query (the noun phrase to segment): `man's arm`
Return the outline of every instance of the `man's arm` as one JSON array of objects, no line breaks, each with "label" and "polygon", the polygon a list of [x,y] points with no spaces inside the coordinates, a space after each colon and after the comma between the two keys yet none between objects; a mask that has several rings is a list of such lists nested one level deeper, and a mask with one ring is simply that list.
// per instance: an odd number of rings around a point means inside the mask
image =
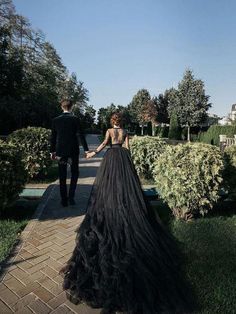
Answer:
[{"label": "man's arm", "polygon": [[55,159],[56,153],[56,142],[57,134],[55,126],[55,122],[53,119],[52,124],[51,136],[50,147],[50,151],[51,159]]},{"label": "man's arm", "polygon": [[77,134],[79,137],[82,145],[85,152],[88,152],[89,151],[86,139],[85,140],[85,136],[80,125],[79,119],[77,122]]}]

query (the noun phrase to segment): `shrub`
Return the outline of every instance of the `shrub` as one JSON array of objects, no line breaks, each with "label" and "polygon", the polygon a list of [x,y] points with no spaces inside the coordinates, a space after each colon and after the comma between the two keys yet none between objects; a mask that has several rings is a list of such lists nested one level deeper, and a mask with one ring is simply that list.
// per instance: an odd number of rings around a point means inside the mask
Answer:
[{"label": "shrub", "polygon": [[236,199],[236,145],[232,145],[234,146],[227,147],[224,151],[224,155],[225,167],[223,175],[224,181],[224,186],[229,192],[230,197],[234,199]]},{"label": "shrub", "polygon": [[20,192],[22,191],[27,179],[27,175],[24,164],[22,160],[22,155],[19,151],[17,147],[12,144],[10,144],[0,141],[0,171],[1,175],[0,180],[0,210],[4,210],[6,207],[8,205],[17,198]]},{"label": "shrub", "polygon": [[135,167],[138,173],[138,174],[147,179],[153,178],[153,175],[154,161],[159,158],[160,155],[164,150],[167,145],[164,141],[157,137],[151,137],[147,136],[141,137],[134,136],[130,144],[130,147],[131,153]]},{"label": "shrub", "polygon": [[155,135],[162,138],[168,138],[169,128],[169,127],[165,125],[164,126],[158,125],[160,126],[157,126],[155,131]]},{"label": "shrub", "polygon": [[168,137],[169,139],[173,139],[177,140],[181,139],[181,131],[178,121],[177,115],[174,111],[171,115],[169,130]]},{"label": "shrub", "polygon": [[38,127],[27,127],[29,128],[20,129],[15,131],[10,135],[8,139],[9,143],[15,144],[18,148],[23,154],[23,161],[24,159],[26,169],[28,173],[29,178],[34,178],[42,176],[47,174],[47,168],[51,165],[50,154],[49,155],[50,149],[50,136],[51,132],[47,129]]},{"label": "shrub", "polygon": [[213,125],[207,131],[200,134],[199,138],[200,142],[204,142],[205,143],[214,145],[219,146],[219,136],[220,134],[224,134],[228,136],[229,137],[234,137],[234,134],[236,134],[236,126],[232,125],[227,126]]},{"label": "shrub", "polygon": [[189,143],[184,145],[180,144],[176,146],[169,146],[155,162],[154,176],[157,187],[163,199],[169,206],[172,210],[173,214],[178,218],[182,218],[187,220],[199,215],[204,216],[217,200],[221,181],[222,181],[223,161],[219,148],[210,145],[199,143]]}]

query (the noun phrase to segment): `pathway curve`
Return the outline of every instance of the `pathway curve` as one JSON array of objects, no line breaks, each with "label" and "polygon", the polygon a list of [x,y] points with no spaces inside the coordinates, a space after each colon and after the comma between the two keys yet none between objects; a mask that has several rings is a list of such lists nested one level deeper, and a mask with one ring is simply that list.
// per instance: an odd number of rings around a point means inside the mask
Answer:
[{"label": "pathway curve", "polygon": [[[10,261],[0,283],[0,313],[43,314],[51,313],[56,314],[74,313],[85,314],[97,314],[101,311],[97,309],[92,309],[83,304],[75,306],[66,299],[65,292],[62,291],[62,278],[58,275],[58,271],[70,257],[75,244],[75,230],[83,219],[87,203],[95,176],[101,160],[101,153],[98,157],[88,160],[80,158],[80,175],[75,198],[77,205],[64,208],[60,207],[60,202],[58,182],[50,185],[45,192],[33,218],[22,233],[21,237],[21,241],[16,248],[16,253]],[[87,139],[90,149],[94,149],[99,142],[97,135],[88,135]]]}]

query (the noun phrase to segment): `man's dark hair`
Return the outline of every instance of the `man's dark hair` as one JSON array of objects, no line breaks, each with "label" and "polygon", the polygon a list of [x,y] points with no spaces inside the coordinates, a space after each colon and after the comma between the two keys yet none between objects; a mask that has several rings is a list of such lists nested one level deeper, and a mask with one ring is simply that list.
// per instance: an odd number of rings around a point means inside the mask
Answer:
[{"label": "man's dark hair", "polygon": [[60,102],[62,108],[66,110],[70,110],[72,108],[73,104],[71,100],[70,99],[66,99],[66,98],[62,100],[61,103]]}]

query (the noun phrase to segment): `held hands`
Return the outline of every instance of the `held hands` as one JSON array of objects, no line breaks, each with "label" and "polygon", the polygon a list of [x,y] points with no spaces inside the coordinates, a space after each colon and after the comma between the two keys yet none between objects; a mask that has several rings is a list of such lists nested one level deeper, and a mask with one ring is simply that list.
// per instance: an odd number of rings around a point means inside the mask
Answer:
[{"label": "held hands", "polygon": [[50,156],[51,160],[55,160],[56,158],[56,152],[52,152],[51,154],[50,152]]},{"label": "held hands", "polygon": [[96,154],[96,153],[92,151],[93,152],[86,152],[86,159],[89,159],[95,156]]}]

